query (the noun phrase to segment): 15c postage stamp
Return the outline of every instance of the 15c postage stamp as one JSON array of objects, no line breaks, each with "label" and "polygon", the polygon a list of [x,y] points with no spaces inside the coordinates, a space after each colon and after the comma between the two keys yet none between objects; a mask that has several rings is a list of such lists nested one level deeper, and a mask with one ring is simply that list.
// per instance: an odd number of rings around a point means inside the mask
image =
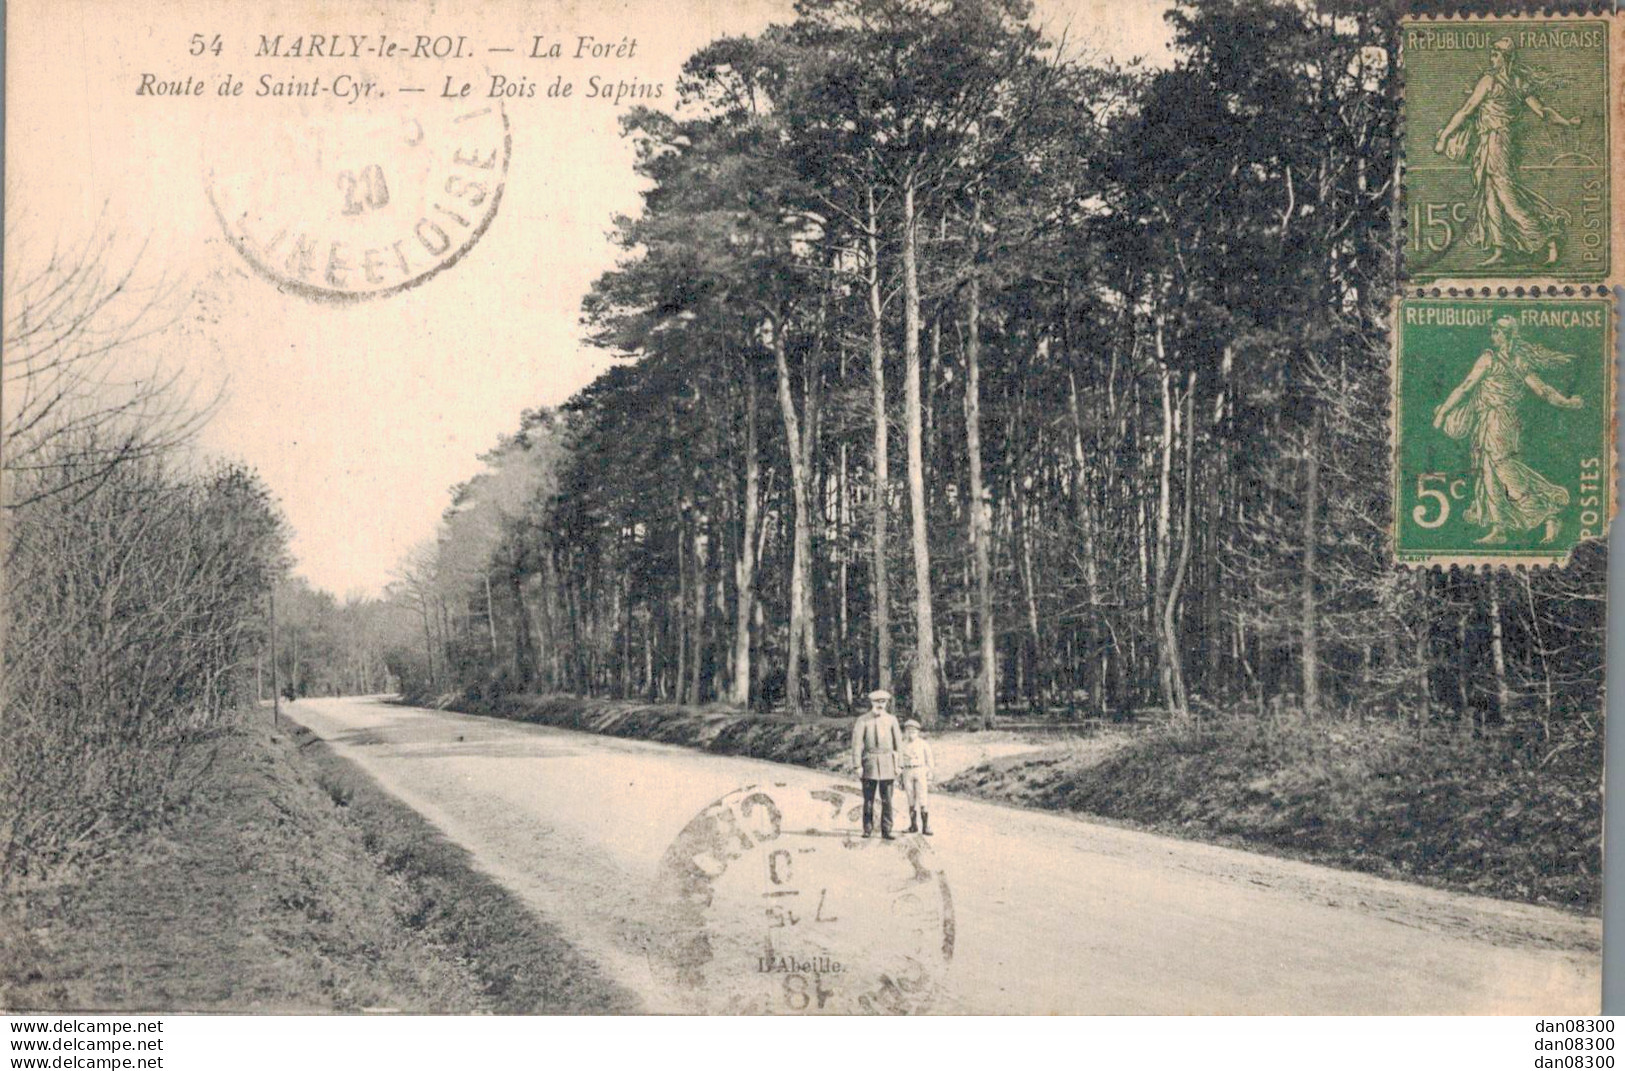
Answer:
[{"label": "15c postage stamp", "polygon": [[1393,414],[1396,558],[1403,564],[1560,564],[1581,540],[1602,538],[1613,508],[1613,318],[1610,298],[1567,299],[1401,299],[1396,308]]},{"label": "15c postage stamp", "polygon": [[1575,283],[1602,282],[1613,272],[1613,237],[1619,219],[1611,175],[1614,27],[1607,18],[1485,18],[1401,22],[1403,154],[1404,264],[1409,280]]}]

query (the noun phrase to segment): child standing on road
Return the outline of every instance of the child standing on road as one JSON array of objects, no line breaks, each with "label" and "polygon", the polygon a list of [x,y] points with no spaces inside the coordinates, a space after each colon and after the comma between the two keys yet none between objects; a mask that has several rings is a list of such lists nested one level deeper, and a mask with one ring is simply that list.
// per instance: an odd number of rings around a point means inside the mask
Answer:
[{"label": "child standing on road", "polygon": [[920,721],[910,718],[904,722],[904,741],[900,756],[902,786],[909,797],[911,822],[906,832],[918,832],[933,836],[929,823],[928,799],[929,783],[934,773],[934,762],[929,742],[923,737]]}]

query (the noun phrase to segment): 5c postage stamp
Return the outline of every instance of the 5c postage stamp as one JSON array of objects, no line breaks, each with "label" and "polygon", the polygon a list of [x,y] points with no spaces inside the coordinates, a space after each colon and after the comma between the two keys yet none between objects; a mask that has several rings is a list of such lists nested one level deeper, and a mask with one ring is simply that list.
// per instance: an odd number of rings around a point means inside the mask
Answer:
[{"label": "5c postage stamp", "polygon": [[1401,299],[1396,307],[1393,413],[1394,536],[1396,557],[1402,564],[1561,564],[1580,541],[1603,537],[1613,508],[1613,316],[1610,298],[1566,299]]},{"label": "5c postage stamp", "polygon": [[683,829],[662,858],[653,891],[671,925],[648,951],[652,969],[694,1012],[736,1014],[855,1014],[924,1012],[940,1001],[942,976],[954,954],[955,924],[950,889],[927,841],[907,833],[892,841],[858,836],[861,798],[853,787],[836,784],[812,791],[774,783],[744,786],[708,806]]},{"label": "5c postage stamp", "polygon": [[1404,20],[1401,25],[1404,245],[1405,274],[1412,282],[1459,281],[1586,283],[1605,281],[1615,269],[1613,249],[1619,214],[1611,171],[1614,27],[1606,17],[1552,17],[1524,18],[1474,17],[1444,20]]}]

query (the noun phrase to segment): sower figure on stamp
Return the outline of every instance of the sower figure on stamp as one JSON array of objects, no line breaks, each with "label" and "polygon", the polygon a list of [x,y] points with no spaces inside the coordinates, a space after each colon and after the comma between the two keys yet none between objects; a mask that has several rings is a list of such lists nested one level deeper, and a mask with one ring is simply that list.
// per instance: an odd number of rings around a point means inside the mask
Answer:
[{"label": "sower figure on stamp", "polygon": [[1491,46],[1489,68],[1479,79],[1467,99],[1439,132],[1433,148],[1453,160],[1460,160],[1472,144],[1473,222],[1468,241],[1490,251],[1480,267],[1501,263],[1507,246],[1527,255],[1544,251],[1547,264],[1558,261],[1557,242],[1569,215],[1517,180],[1520,162],[1514,127],[1520,103],[1542,119],[1562,127],[1578,126],[1580,120],[1565,118],[1535,94],[1551,82],[1550,76],[1518,62],[1512,38],[1504,36]]},{"label": "sower figure on stamp", "polygon": [[1585,406],[1582,397],[1565,395],[1542,380],[1539,373],[1567,366],[1575,358],[1522,338],[1517,318],[1503,315],[1491,328],[1491,347],[1480,356],[1467,376],[1434,411],[1433,424],[1453,439],[1469,441],[1476,485],[1464,519],[1489,531],[1475,542],[1496,545],[1507,542],[1506,531],[1522,532],[1544,527],[1541,544],[1553,543],[1560,529],[1559,512],[1570,503],[1570,491],[1531,468],[1521,457],[1523,426],[1517,405],[1530,392],[1557,408],[1573,410]]},{"label": "sower figure on stamp", "polygon": [[882,689],[869,694],[870,709],[854,723],[852,738],[853,761],[862,785],[863,803],[863,835],[866,839],[873,834],[875,797],[878,791],[881,803],[881,831],[883,839],[894,840],[892,798],[893,784],[898,772],[899,753],[902,748],[902,735],[897,719],[886,709],[892,695]]},{"label": "sower figure on stamp", "polygon": [[929,819],[929,784],[934,775],[934,760],[929,743],[922,735],[920,721],[910,718],[903,723],[904,741],[901,753],[901,784],[909,799],[911,823],[906,832],[920,832],[924,835],[932,835]]}]

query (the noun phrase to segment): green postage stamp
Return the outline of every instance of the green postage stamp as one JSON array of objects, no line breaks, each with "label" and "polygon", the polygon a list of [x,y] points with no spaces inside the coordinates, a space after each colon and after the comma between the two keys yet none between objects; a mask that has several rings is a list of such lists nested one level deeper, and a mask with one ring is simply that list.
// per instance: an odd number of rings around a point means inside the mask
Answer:
[{"label": "green postage stamp", "polygon": [[1613,317],[1610,297],[1565,299],[1401,299],[1396,307],[1393,413],[1395,488],[1394,532],[1396,556],[1402,564],[1561,564],[1580,540],[1603,537],[1613,506]]},{"label": "green postage stamp", "polygon": [[1611,177],[1613,53],[1618,30],[1607,17],[1555,17],[1403,20],[1400,34],[1403,75],[1405,275],[1416,283],[1442,280],[1557,284],[1602,282],[1610,277],[1619,213]]}]

